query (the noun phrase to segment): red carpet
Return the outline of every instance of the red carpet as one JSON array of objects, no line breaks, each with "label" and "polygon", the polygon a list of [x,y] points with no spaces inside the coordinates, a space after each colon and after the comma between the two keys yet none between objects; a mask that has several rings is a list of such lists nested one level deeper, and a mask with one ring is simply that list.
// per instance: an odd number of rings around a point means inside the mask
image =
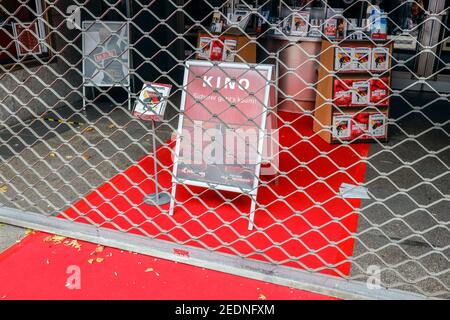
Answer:
[{"label": "red carpet", "polygon": [[[280,169],[287,173],[287,177],[279,177],[277,183],[272,182],[266,187],[259,187],[258,202],[267,208],[256,210],[255,224],[264,231],[247,230],[250,201],[248,197],[226,192],[219,194],[215,191],[196,187],[177,186],[177,200],[184,204],[176,208],[173,218],[158,208],[142,204],[143,192],[150,193],[155,189],[149,177],[152,173],[152,159],[149,155],[92,193],[65,212],[66,216],[81,222],[93,221],[105,227],[146,235],[160,239],[232,254],[244,255],[249,258],[274,262],[301,268],[312,268],[321,272],[334,275],[348,275],[351,265],[345,261],[352,253],[354,241],[350,235],[356,231],[358,215],[354,211],[360,204],[360,200],[344,200],[336,196],[341,183],[363,182],[366,165],[359,161],[368,154],[368,144],[355,144],[350,147],[330,145],[317,136],[302,141],[301,136],[312,137],[312,118],[291,113],[280,113],[286,125],[280,129],[280,144],[288,148],[280,156]],[[171,151],[167,147],[158,149],[158,160],[168,168],[159,177],[160,184],[171,189]],[[274,224],[275,219],[285,220],[282,225]],[[233,199],[230,204],[226,204],[222,197]],[[202,201],[193,198],[192,194],[198,195]],[[336,166],[346,168],[341,173]],[[133,228],[132,224],[139,225],[140,230]],[[169,205],[164,205],[163,209],[168,210]],[[255,253],[256,249],[265,255]],[[294,214],[295,209],[302,214]],[[274,246],[274,242],[279,243],[279,247]],[[209,213],[206,206],[212,209]]]},{"label": "red carpet", "polygon": [[[132,299],[137,300],[146,299],[189,300],[193,299],[248,300],[265,299],[269,300],[286,299],[330,299],[329,297],[281,286],[191,266],[111,248],[105,248],[102,252],[90,255],[98,248],[95,244],[79,241],[80,250],[69,245],[71,240],[67,239],[58,244],[43,241],[48,235],[40,232],[28,237],[0,255],[0,299]],[[70,290],[67,286],[69,275],[66,269],[72,265],[80,266],[80,290],[74,289]],[[90,259],[98,258],[103,259],[89,264]]]},{"label": "red carpet", "polygon": [[[354,242],[350,235],[356,231],[358,215],[354,211],[361,203],[357,200],[344,200],[335,196],[341,183],[363,182],[366,165],[359,161],[368,154],[368,144],[356,144],[349,147],[328,144],[318,137],[313,137],[311,118],[288,113],[280,113],[285,123],[291,124],[280,129],[280,143],[288,149],[280,155],[281,170],[287,173],[287,177],[280,177],[276,183],[270,182],[269,187],[259,187],[258,202],[267,208],[256,211],[255,223],[263,231],[247,230],[248,219],[249,199],[232,193],[209,191],[200,188],[179,186],[176,199],[183,202],[183,206],[177,207],[173,218],[157,209],[141,204],[144,193],[151,193],[154,188],[149,177],[153,168],[151,157],[146,157],[74,205],[63,214],[81,222],[95,221],[105,227],[136,233],[143,233],[156,238],[233,254],[245,255],[250,259],[266,260],[299,268],[313,268],[317,271],[334,275],[347,275],[351,265],[346,261],[352,254]],[[0,297],[13,298],[65,298],[202,299],[257,299],[261,293],[268,298],[296,299],[321,297],[299,291],[184,265],[111,249],[112,257],[105,257],[104,262],[89,264],[90,254],[96,246],[84,242],[80,252],[63,244],[46,247],[41,233],[30,237],[0,256]],[[84,290],[69,290],[63,286],[67,278],[66,269],[71,263],[82,266]],[[171,152],[161,147],[158,151],[158,160],[171,170]],[[160,184],[170,189],[170,171],[160,174]],[[202,201],[191,199],[191,193],[198,194]],[[159,277],[153,272],[143,272],[150,267],[159,272]],[[230,204],[225,204],[221,196],[233,199]],[[285,220],[282,225],[274,223],[274,219]],[[139,225],[141,230],[132,229],[132,223]],[[213,209],[214,213],[208,212],[205,205]],[[312,138],[303,141],[301,136]],[[346,168],[341,173],[337,167]],[[194,235],[199,241],[191,240]]]}]

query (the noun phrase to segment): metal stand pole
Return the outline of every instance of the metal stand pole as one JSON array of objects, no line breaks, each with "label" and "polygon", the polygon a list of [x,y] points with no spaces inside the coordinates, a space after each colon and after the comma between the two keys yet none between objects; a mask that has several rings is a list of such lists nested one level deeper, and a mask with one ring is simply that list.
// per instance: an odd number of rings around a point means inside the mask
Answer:
[{"label": "metal stand pole", "polygon": [[154,169],[154,173],[155,193],[144,196],[144,203],[149,205],[156,206],[163,205],[169,203],[171,199],[170,195],[166,191],[160,192],[159,193],[158,178],[157,156],[156,151],[156,133],[154,120],[151,120],[152,125],[153,137],[153,157]]}]

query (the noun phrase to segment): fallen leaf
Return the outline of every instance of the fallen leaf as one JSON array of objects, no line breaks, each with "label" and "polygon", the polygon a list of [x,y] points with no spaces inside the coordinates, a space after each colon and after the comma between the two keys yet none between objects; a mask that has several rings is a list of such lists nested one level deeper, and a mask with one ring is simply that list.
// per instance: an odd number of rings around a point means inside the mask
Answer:
[{"label": "fallen leaf", "polygon": [[92,157],[87,153],[86,152],[83,156],[83,158],[86,160],[88,160]]},{"label": "fallen leaf", "polygon": [[0,193],[4,193],[8,192],[8,187],[7,185],[3,185],[1,186],[0,187]]},{"label": "fallen leaf", "polygon": [[88,127],[83,131],[86,132],[90,132],[94,130],[94,128],[92,127]]},{"label": "fallen leaf", "polygon": [[64,157],[69,160],[73,158],[73,156],[69,155]]},{"label": "fallen leaf", "polygon": [[98,259],[97,257],[95,261],[98,263],[102,263],[104,260],[104,258],[102,258],[98,257]]},{"label": "fallen leaf", "polygon": [[100,253],[103,252],[104,248],[104,246],[100,246],[102,245],[98,246],[97,246],[95,250],[96,253]]},{"label": "fallen leaf", "polygon": [[88,263],[91,264],[93,263],[94,259],[92,258],[88,260]]},{"label": "fallen leaf", "polygon": [[31,234],[34,234],[36,232],[34,230],[30,229],[26,229],[25,232],[26,237],[27,236]]},{"label": "fallen leaf", "polygon": [[116,127],[114,124],[111,124],[107,126],[109,127],[107,128],[112,129]]},{"label": "fallen leaf", "polygon": [[258,298],[260,300],[266,300],[267,299],[265,295],[261,294],[260,295]]},{"label": "fallen leaf", "polygon": [[56,157],[56,154],[54,152],[50,152],[49,155],[51,157]]},{"label": "fallen leaf", "polygon": [[147,272],[151,272],[155,270],[152,268],[148,268],[144,271]]},{"label": "fallen leaf", "polygon": [[74,248],[78,250],[79,252],[81,249],[81,244],[76,240],[75,239],[68,241],[68,240],[64,242],[65,247],[66,246],[69,246]]},{"label": "fallen leaf", "polygon": [[53,242],[55,244],[59,244],[63,242],[66,238],[67,237],[56,235],[51,235],[53,236],[48,236],[42,241],[47,242]]}]

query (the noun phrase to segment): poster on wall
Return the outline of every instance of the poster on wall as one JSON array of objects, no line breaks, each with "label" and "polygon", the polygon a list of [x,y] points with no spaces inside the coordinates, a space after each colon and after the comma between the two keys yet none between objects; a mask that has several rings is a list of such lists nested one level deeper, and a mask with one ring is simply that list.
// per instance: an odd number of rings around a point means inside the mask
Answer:
[{"label": "poster on wall", "polygon": [[267,108],[269,101],[270,80],[272,73],[272,66],[261,65],[251,69],[247,64],[233,63],[223,63],[215,66],[211,62],[195,61],[188,61],[185,75],[183,95],[181,105],[181,113],[177,135],[183,138],[177,143],[174,170],[174,176],[177,182],[181,179],[186,184],[197,185],[207,187],[212,183],[218,189],[239,192],[243,190],[254,190],[257,184],[263,150],[264,130],[266,126]]},{"label": "poster on wall", "polygon": [[134,116],[142,120],[150,120],[159,121],[163,120],[165,111],[167,104],[167,100],[170,94],[171,88],[172,86],[168,84],[152,83],[145,83],[136,102],[135,108],[133,112]]},{"label": "poster on wall", "polygon": [[82,33],[83,37],[83,71],[86,86],[129,86],[129,30],[127,22],[99,21],[84,21],[82,25],[84,32]]},{"label": "poster on wall", "polygon": [[42,54],[42,49],[39,43],[39,31],[37,22],[32,22],[30,23],[13,23],[12,26],[15,42],[17,55],[20,57],[30,54]]}]

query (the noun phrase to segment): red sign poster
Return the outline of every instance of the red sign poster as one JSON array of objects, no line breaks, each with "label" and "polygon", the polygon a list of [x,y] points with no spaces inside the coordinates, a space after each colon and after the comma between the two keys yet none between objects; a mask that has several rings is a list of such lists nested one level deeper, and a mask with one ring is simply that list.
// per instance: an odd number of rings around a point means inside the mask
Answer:
[{"label": "red sign poster", "polygon": [[33,53],[38,54],[42,53],[41,47],[39,44],[39,39],[38,26],[36,22],[26,23],[21,24],[17,23],[13,23],[13,30],[15,38],[16,48],[18,56],[22,56]]},{"label": "red sign poster", "polygon": [[208,186],[212,184],[218,189],[229,190],[254,189],[259,174],[269,102],[270,79],[272,71],[272,66],[259,66],[250,68],[247,64],[233,63],[223,63],[216,65],[210,62],[196,61],[188,61],[185,73],[185,81],[178,134],[181,138],[177,145],[174,174],[189,184]]}]

